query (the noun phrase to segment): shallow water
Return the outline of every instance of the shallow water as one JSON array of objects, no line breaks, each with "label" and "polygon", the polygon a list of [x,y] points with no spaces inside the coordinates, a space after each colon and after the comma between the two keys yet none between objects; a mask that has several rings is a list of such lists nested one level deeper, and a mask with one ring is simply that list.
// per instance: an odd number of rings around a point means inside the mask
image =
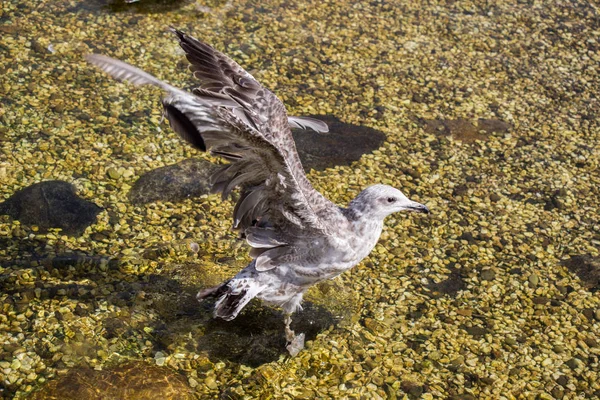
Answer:
[{"label": "shallow water", "polygon": [[[136,3],[8,1],[0,7],[0,195],[0,271],[0,391],[5,398],[23,398],[38,389],[37,398],[94,398],[82,388],[91,385],[116,398],[149,398],[134,384],[147,374],[155,384],[164,372],[165,391],[157,384],[156,397],[189,398],[599,398],[600,325],[599,130],[598,12],[586,2],[489,5],[485,2],[261,2],[178,2]],[[194,293],[237,273],[249,260],[243,242],[230,230],[232,205],[181,178],[201,164],[187,159],[215,160],[184,145],[161,119],[160,91],[116,82],[84,62],[83,54],[102,53],[127,61],[181,88],[196,85],[167,26],[171,24],[229,54],[283,100],[292,115],[321,115],[342,121],[332,136],[296,136],[313,185],[338,204],[345,204],[363,188],[377,182],[394,185],[433,210],[431,215],[399,215],[388,218],[380,243],[364,262],[345,274],[310,291],[303,312],[295,316],[293,328],[307,333],[307,348],[293,359],[286,356],[281,312],[255,302],[231,323],[211,319],[210,304],[197,304]],[[37,185],[42,181],[65,181],[75,188]]]}]

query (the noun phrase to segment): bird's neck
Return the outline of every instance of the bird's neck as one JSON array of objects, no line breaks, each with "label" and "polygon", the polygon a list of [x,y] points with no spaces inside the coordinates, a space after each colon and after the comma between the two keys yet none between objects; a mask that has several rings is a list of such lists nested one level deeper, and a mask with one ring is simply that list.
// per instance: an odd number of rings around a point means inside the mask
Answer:
[{"label": "bird's neck", "polygon": [[370,210],[363,207],[353,207],[352,203],[349,208],[343,210],[346,217],[352,226],[353,230],[358,236],[369,235],[375,235],[378,239],[383,227],[383,219],[369,212]]},{"label": "bird's neck", "polygon": [[379,221],[380,224],[383,224],[383,218],[379,215],[376,214],[370,205],[356,201],[352,201],[347,209],[343,209],[343,213],[350,222],[367,221]]},{"label": "bird's neck", "polygon": [[363,213],[350,209],[349,211],[348,220],[350,224],[354,239],[353,239],[356,243],[355,249],[357,257],[361,260],[371,252],[377,243],[383,230],[383,219],[374,217],[374,216],[367,213]]}]

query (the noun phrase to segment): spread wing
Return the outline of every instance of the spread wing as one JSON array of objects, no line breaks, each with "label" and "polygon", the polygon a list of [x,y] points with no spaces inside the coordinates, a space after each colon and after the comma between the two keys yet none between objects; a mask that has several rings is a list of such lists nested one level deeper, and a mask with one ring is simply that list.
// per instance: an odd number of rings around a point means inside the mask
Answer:
[{"label": "spread wing", "polygon": [[[127,64],[103,56],[91,55],[87,59],[115,77],[141,84],[152,84],[163,88],[169,94],[163,101],[165,112],[173,129],[194,147],[222,157],[229,162],[211,177],[214,192],[221,192],[224,198],[235,188],[240,188],[240,197],[234,209],[234,227],[244,231],[248,242],[253,248],[251,253],[256,259],[256,270],[269,270],[284,261],[303,256],[297,253],[306,250],[298,243],[307,243],[305,237],[314,237],[316,233],[328,236],[328,221],[339,213],[338,208],[314,189],[305,176],[290,130],[290,124],[302,125],[301,121],[317,121],[293,117],[289,122],[285,108],[280,100],[231,59],[207,45],[177,30],[172,30],[177,36],[195,75],[203,84],[191,94],[177,89]],[[313,122],[312,128],[323,131],[323,126]]]}]

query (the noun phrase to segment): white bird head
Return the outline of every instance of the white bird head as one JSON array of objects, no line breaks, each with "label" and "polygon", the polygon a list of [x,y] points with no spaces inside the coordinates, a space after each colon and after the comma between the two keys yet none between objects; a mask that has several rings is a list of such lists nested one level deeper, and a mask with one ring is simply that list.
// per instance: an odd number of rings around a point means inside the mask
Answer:
[{"label": "white bird head", "polygon": [[382,219],[393,213],[403,211],[410,211],[424,213],[430,213],[429,209],[424,205],[409,199],[399,190],[387,185],[377,184],[364,189],[350,204],[350,208],[362,214],[367,217]]}]

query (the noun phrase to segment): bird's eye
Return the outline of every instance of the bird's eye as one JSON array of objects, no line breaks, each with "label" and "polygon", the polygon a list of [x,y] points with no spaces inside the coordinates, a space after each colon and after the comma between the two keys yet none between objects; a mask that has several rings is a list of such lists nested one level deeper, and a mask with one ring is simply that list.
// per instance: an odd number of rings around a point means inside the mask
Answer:
[{"label": "bird's eye", "polygon": [[396,200],[396,198],[392,197],[388,197],[387,200],[388,203],[394,203]]}]

